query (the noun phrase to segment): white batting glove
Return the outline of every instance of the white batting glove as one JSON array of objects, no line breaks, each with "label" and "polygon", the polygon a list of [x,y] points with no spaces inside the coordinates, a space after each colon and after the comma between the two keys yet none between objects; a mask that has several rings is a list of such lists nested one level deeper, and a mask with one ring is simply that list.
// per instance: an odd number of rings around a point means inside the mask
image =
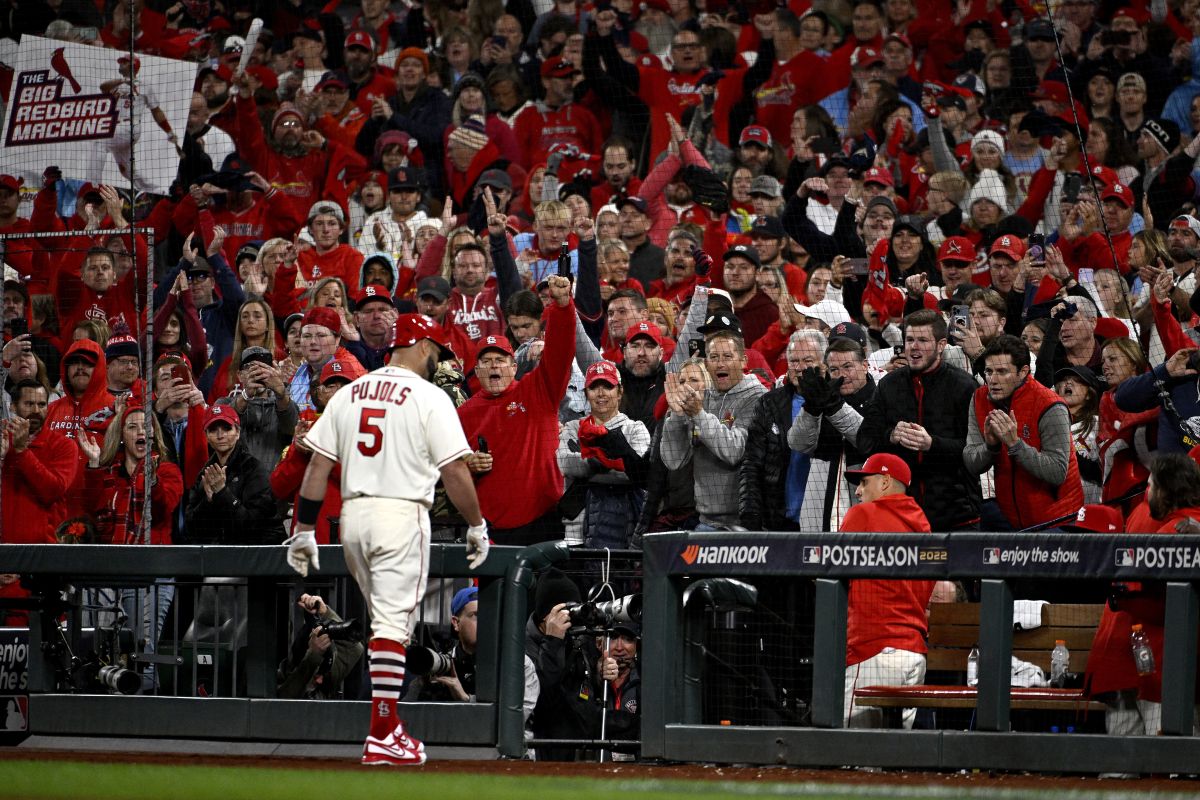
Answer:
[{"label": "white batting glove", "polygon": [[319,570],[319,554],[313,531],[299,531],[282,543],[288,546],[287,557],[287,562],[293,569],[303,577],[307,577],[310,563],[314,570]]},{"label": "white batting glove", "polygon": [[467,545],[466,552],[470,569],[476,569],[486,560],[490,547],[486,522],[476,526],[469,526],[467,533]]}]

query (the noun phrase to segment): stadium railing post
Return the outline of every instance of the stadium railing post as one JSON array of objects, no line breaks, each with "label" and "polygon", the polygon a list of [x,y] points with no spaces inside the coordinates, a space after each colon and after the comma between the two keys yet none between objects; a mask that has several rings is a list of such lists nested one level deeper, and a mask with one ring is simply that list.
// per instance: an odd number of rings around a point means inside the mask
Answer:
[{"label": "stadium railing post", "polygon": [[838,579],[817,579],[815,588],[812,721],[815,728],[843,728],[845,715],[844,692],[846,668],[846,632],[848,609],[848,582]]},{"label": "stadium railing post", "polygon": [[1162,707],[1161,728],[1163,735],[1191,736],[1193,732],[1197,654],[1196,630],[1200,621],[1200,604],[1194,583],[1188,582],[1172,582],[1167,584],[1162,675]]},{"label": "stadium railing post", "polygon": [[989,579],[982,582],[980,620],[980,658],[976,724],[977,730],[1003,732],[1010,730],[1012,634],[1013,630],[1013,601],[1011,589],[1006,581]]}]

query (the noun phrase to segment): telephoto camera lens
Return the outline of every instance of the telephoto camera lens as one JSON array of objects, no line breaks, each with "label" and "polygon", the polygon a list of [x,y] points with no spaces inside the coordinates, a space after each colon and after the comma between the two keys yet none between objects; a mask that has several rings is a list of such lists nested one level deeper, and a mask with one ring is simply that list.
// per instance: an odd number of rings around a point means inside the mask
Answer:
[{"label": "telephoto camera lens", "polygon": [[451,674],[454,669],[453,659],[449,654],[443,653],[418,645],[411,645],[406,655],[406,665],[413,673],[427,677],[437,677]]},{"label": "telephoto camera lens", "polygon": [[141,688],[141,678],[136,672],[117,666],[105,666],[100,668],[97,677],[101,684],[111,690],[124,695],[136,694]]}]

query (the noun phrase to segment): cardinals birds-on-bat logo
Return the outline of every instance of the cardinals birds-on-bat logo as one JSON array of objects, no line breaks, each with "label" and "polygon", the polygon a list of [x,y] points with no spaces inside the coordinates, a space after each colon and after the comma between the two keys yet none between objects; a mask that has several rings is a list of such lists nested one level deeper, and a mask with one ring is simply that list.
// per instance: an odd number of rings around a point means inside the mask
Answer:
[{"label": "cardinals birds-on-bat logo", "polygon": [[65,56],[65,48],[60,47],[53,52],[50,61],[50,66],[56,73],[69,82],[74,93],[80,93],[82,87],[74,76]]}]

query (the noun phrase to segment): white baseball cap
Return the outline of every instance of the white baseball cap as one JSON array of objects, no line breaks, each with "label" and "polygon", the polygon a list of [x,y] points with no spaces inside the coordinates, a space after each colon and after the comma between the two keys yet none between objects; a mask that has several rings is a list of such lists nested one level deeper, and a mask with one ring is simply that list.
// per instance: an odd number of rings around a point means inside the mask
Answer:
[{"label": "white baseball cap", "polygon": [[807,317],[818,319],[831,328],[843,322],[851,322],[852,318],[843,304],[831,299],[826,299],[810,306],[806,306],[798,303],[794,303],[795,310]]}]

